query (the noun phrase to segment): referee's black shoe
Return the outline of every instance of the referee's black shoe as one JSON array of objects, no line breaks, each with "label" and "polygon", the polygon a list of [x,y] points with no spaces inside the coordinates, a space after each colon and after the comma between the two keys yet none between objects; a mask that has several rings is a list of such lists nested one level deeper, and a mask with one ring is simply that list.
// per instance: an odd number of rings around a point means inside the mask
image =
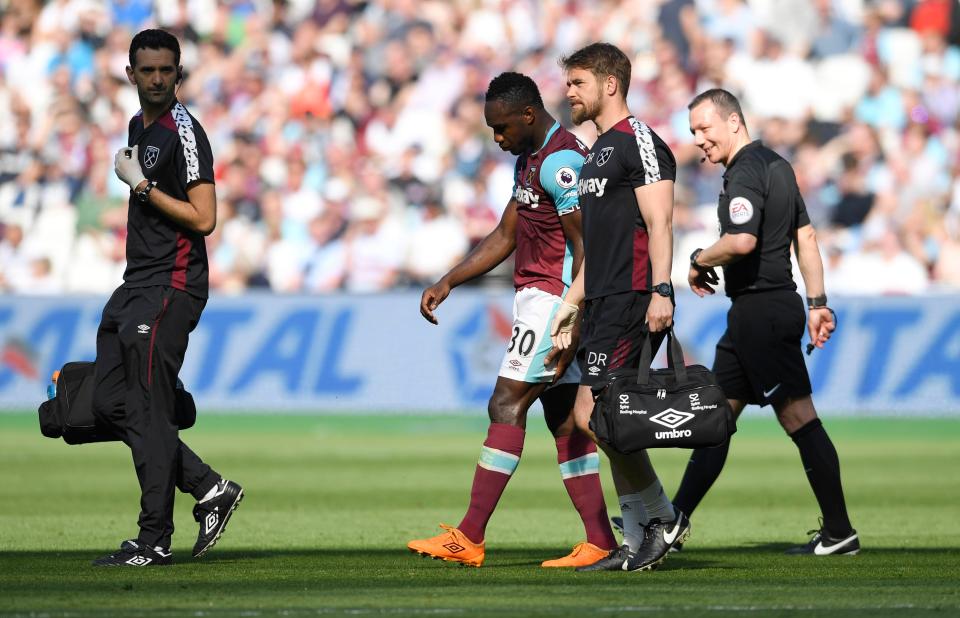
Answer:
[{"label": "referee's black shoe", "polygon": [[848,535],[840,538],[833,538],[828,535],[825,529],[807,531],[813,535],[808,543],[788,549],[785,553],[789,555],[815,555],[819,556],[834,555],[856,555],[860,550],[860,544],[856,530],[852,530]]},{"label": "referee's black shoe", "polygon": [[216,491],[213,496],[196,504],[193,510],[194,519],[200,524],[198,537],[193,549],[193,557],[198,558],[202,556],[217,543],[225,528],[233,512],[238,506],[244,495],[241,486],[229,480],[221,479],[215,487]]},{"label": "referee's black shoe", "polygon": [[[622,535],[624,531],[623,518],[619,516],[612,516],[610,519],[613,529]],[[671,547],[669,551],[672,553],[681,551],[683,547],[683,542],[676,542]]]},{"label": "referee's black shoe", "polygon": [[91,563],[95,566],[143,567],[150,566],[163,566],[172,564],[172,552],[159,547],[149,547],[134,540],[126,540],[121,545],[119,551],[97,559]]},{"label": "referee's black shoe", "polygon": [[607,571],[622,571],[624,565],[631,553],[627,544],[624,544],[619,547],[613,549],[603,558],[589,565],[582,566],[575,569],[578,572]]},{"label": "referee's black shoe", "polygon": [[665,560],[672,547],[679,543],[683,543],[689,536],[691,527],[689,520],[681,511],[676,510],[676,518],[671,522],[661,522],[659,518],[652,519],[644,528],[644,539],[637,551],[631,553],[622,568],[627,571],[648,570],[654,570]]}]

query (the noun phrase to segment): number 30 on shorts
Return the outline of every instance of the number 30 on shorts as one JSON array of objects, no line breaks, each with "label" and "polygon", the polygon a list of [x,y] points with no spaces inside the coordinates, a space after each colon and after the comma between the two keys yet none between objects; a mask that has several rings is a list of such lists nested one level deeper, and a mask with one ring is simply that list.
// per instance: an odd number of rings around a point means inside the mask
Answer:
[{"label": "number 30 on shorts", "polygon": [[536,335],[533,330],[529,329],[522,331],[522,336],[520,327],[513,326],[513,334],[507,352],[513,352],[515,347],[519,346],[517,350],[521,356],[528,356],[534,348]]}]

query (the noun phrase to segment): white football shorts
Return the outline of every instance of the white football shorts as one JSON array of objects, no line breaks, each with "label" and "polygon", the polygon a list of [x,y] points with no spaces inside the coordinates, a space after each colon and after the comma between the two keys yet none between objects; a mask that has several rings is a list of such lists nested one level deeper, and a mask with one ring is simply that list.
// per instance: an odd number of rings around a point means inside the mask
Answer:
[{"label": "white football shorts", "polygon": [[[554,295],[535,288],[525,288],[516,293],[513,308],[513,326],[498,376],[519,381],[532,383],[551,382],[555,374],[555,367],[545,367],[543,363],[546,356],[552,347],[550,332],[555,313],[562,299]],[[557,384],[580,383],[580,370],[579,365],[574,358]]]}]

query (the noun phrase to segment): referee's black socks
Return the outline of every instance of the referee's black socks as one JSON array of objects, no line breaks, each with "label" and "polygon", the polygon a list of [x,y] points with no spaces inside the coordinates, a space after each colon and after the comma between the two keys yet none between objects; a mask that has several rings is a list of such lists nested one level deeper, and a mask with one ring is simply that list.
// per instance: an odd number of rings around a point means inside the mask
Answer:
[{"label": "referee's black socks", "polygon": [[730,437],[726,441],[716,447],[702,448],[695,449],[691,455],[679,488],[676,493],[673,502],[674,506],[689,517],[717,479],[723,468],[730,446]]},{"label": "referee's black socks", "polygon": [[845,504],[841,481],[838,455],[819,418],[816,418],[789,435],[797,446],[810,484],[823,514],[825,532],[830,537],[836,539],[846,538],[852,531]]}]

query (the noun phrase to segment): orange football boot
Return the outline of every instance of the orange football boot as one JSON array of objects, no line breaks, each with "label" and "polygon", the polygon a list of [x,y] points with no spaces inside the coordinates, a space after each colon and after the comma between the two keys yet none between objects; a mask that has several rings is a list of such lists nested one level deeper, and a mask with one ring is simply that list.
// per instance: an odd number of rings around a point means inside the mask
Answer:
[{"label": "orange football boot", "polygon": [[556,559],[544,561],[541,566],[546,568],[569,567],[578,567],[592,564],[605,557],[609,554],[609,550],[604,550],[590,543],[584,541],[575,545],[571,553],[566,556]]},{"label": "orange football boot", "polygon": [[484,543],[475,544],[466,537],[459,529],[440,523],[441,528],[446,531],[442,534],[426,539],[419,539],[408,542],[408,548],[413,552],[436,559],[453,562],[476,567],[480,567],[484,560],[485,554]]}]

